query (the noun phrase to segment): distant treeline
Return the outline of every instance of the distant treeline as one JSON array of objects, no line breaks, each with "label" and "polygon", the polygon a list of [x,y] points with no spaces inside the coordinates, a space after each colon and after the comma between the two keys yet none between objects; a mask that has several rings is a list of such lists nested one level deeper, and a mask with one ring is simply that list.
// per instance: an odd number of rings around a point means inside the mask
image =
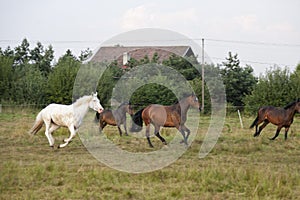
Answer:
[{"label": "distant treeline", "polygon": [[[21,44],[13,49],[9,47],[0,50],[0,104],[19,105],[34,104],[41,107],[53,102],[57,103],[68,104],[72,103],[73,92],[74,88],[74,82],[81,67],[85,67],[88,72],[85,76],[87,77],[86,81],[97,80],[96,85],[93,89],[97,90],[102,104],[109,107],[115,86],[122,76],[131,69],[138,66],[156,63],[159,55],[155,54],[152,58],[145,57],[140,60],[130,59],[126,69],[119,67],[117,62],[97,64],[93,63],[88,63],[82,64],[93,54],[89,49],[85,50],[76,58],[69,49],[54,63],[54,51],[51,45],[45,48],[39,41],[33,49],[25,38]],[[262,105],[267,105],[282,106],[300,97],[300,65],[297,66],[295,72],[290,72],[287,67],[283,69],[276,67],[272,67],[259,77],[255,77],[253,73],[253,68],[248,65],[241,67],[237,54],[233,55],[229,52],[228,58],[222,64],[205,66],[205,76],[210,76],[210,74],[218,74],[215,81],[207,79],[206,82],[222,81],[225,86],[227,102],[233,111],[238,109],[253,113]],[[175,102],[178,99],[172,90],[160,84],[151,83],[143,86],[134,91],[130,99],[131,103],[141,107],[153,103],[157,103],[167,105]],[[196,58],[184,58],[174,55],[167,60],[164,60],[161,64],[173,68],[184,77],[201,100],[201,65],[197,63]],[[205,113],[210,111],[210,99],[212,92],[215,96],[220,88],[209,83],[210,87],[205,86]],[[80,94],[89,94],[94,91],[86,91],[90,87],[85,87],[86,82],[81,82],[83,88]],[[91,80],[88,76],[97,76],[98,71],[97,67],[103,68],[102,75],[99,80],[95,77]],[[173,86],[179,83],[161,74],[160,80],[170,81]],[[178,88],[180,94],[184,94],[185,91]],[[146,76],[153,72],[144,72]],[[127,87],[135,82],[128,82]]]}]

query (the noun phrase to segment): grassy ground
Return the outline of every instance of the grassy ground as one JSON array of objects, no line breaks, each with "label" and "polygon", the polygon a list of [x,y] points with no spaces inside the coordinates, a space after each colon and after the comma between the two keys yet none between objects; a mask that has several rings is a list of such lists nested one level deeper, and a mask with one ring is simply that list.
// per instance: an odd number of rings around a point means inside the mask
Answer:
[{"label": "grassy ground", "polygon": [[[99,162],[86,150],[78,136],[64,149],[52,149],[48,146],[48,142],[42,130],[34,138],[26,133],[34,122],[36,112],[31,110],[0,114],[0,199],[300,199],[300,118],[298,114],[295,119],[288,136],[288,140],[284,141],[282,132],[274,142],[269,140],[274,134],[276,127],[269,124],[258,138],[252,138],[254,130],[241,129],[237,116],[227,117],[222,134],[211,153],[203,159],[199,159],[198,155],[203,138],[209,124],[209,116],[201,116],[199,133],[189,149],[175,162],[167,167],[153,172],[138,174],[132,174],[118,171],[110,168]],[[152,151],[148,147],[146,139],[129,136],[120,138],[116,127],[105,127],[105,134],[116,144],[125,149],[132,151]],[[54,135],[58,142],[68,135],[67,129],[60,129]],[[254,117],[243,117],[245,127],[249,127]],[[161,142],[156,138],[151,138],[156,149],[161,148]],[[162,130],[162,135],[168,138],[172,136],[171,129]]]}]

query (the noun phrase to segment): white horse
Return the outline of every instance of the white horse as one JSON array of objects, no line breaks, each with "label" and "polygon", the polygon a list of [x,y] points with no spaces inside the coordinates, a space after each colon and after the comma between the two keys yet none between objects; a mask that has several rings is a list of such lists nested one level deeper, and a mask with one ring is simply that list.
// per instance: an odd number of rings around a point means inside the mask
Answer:
[{"label": "white horse", "polygon": [[70,105],[55,104],[51,104],[46,107],[40,111],[36,118],[36,120],[33,126],[30,131],[31,134],[36,134],[42,127],[44,122],[46,127],[45,134],[49,142],[50,147],[54,147],[54,139],[51,133],[61,127],[67,127],[70,132],[69,138],[64,139],[64,143],[59,145],[58,148],[65,147],[72,139],[76,134],[81,124],[84,117],[88,111],[88,107],[100,113],[104,110],[100,102],[100,101],[97,97],[97,92],[89,96],[84,96],[80,98],[74,103]]}]

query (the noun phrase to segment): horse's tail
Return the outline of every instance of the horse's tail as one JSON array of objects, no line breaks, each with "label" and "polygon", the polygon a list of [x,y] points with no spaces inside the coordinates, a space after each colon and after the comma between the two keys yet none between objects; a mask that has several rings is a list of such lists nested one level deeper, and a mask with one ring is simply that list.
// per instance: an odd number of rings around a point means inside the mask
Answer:
[{"label": "horse's tail", "polygon": [[143,122],[142,115],[142,111],[143,113],[144,108],[141,109],[135,113],[132,117],[132,122],[133,120],[132,126],[130,130],[132,132],[138,132],[142,130]]},{"label": "horse's tail", "polygon": [[251,129],[255,126],[256,126],[259,119],[259,116],[257,116],[255,120],[254,120],[252,124],[249,128]]},{"label": "horse's tail", "polygon": [[44,121],[43,123],[42,115],[42,111],[40,111],[36,118],[35,122],[33,126],[30,130],[29,133],[34,135],[42,128]]}]

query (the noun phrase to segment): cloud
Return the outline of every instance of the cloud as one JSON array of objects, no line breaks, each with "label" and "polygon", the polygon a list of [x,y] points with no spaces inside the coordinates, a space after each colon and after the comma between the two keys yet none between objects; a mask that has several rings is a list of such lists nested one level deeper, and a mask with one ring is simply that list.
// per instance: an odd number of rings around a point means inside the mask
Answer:
[{"label": "cloud", "polygon": [[159,6],[152,4],[145,4],[132,8],[128,9],[123,15],[121,21],[121,26],[123,30],[130,30],[140,28],[152,27],[159,28],[166,28],[177,29],[186,26],[187,24],[196,23],[198,19],[197,13],[194,8],[190,8],[182,10],[172,11],[162,12],[164,11],[159,10]]},{"label": "cloud", "polygon": [[255,30],[259,27],[257,27],[258,19],[256,15],[252,14],[247,14],[249,15],[245,15],[234,17],[233,22],[237,24],[240,28],[246,30],[246,31],[251,30]]}]

